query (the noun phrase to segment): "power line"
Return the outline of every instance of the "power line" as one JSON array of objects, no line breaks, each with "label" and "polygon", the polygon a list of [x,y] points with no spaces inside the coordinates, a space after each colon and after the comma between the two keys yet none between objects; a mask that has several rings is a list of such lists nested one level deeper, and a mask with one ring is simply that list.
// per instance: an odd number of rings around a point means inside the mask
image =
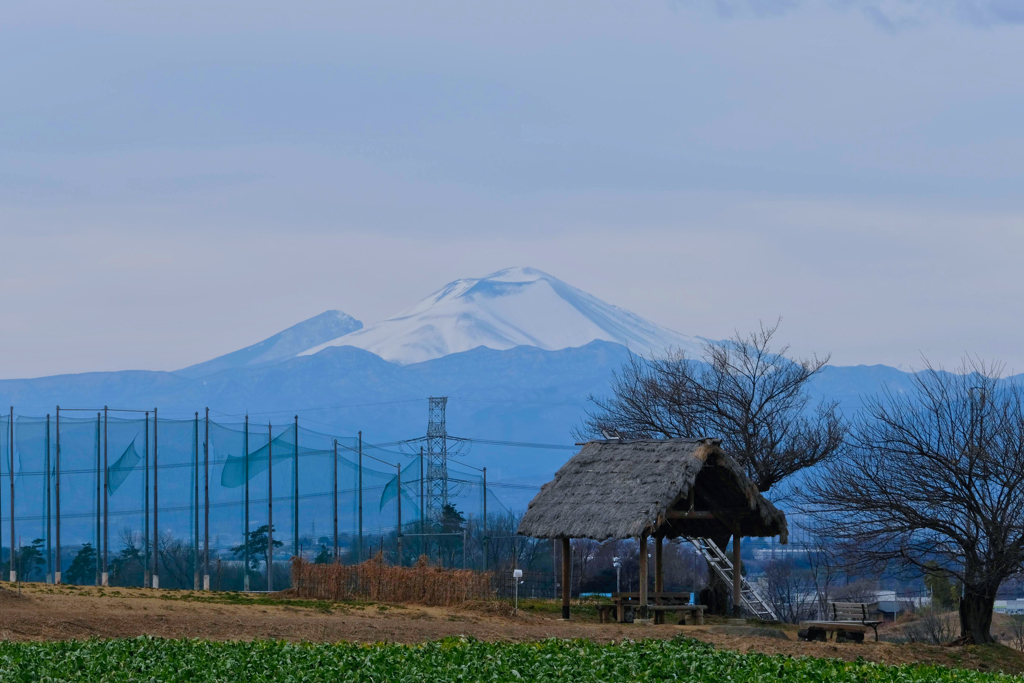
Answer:
[{"label": "power line", "polygon": [[563,450],[577,450],[577,446],[570,445],[522,442],[483,439],[463,437],[449,436],[451,440],[462,441],[477,444],[524,448]]},{"label": "power line", "polygon": [[[424,398],[413,398],[400,400],[351,404],[345,404],[332,406],[310,407],[294,409],[286,409],[273,411],[253,412],[246,413],[251,417],[265,415],[292,414],[304,412],[315,412],[319,411],[363,407],[385,405],[391,405],[424,401],[428,399]],[[212,412],[231,417],[244,418],[246,414],[233,414],[210,410]]]}]

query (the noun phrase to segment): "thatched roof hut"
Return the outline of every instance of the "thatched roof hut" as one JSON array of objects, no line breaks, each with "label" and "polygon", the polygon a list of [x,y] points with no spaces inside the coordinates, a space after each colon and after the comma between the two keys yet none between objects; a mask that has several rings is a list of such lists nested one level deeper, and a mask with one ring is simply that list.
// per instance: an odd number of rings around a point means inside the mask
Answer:
[{"label": "thatched roof hut", "polygon": [[519,528],[519,534],[542,538],[588,538],[596,540],[635,538],[644,534],[667,537],[720,537],[735,534],[751,537],[781,536],[781,543],[787,543],[788,531],[785,515],[759,493],[756,487],[735,461],[722,450],[717,439],[626,440],[590,441],[556,473],[554,480],[544,485],[530,504]]},{"label": "thatched roof hut", "polygon": [[[556,473],[554,480],[544,485],[528,507],[517,533],[538,538],[562,539],[563,552],[563,618],[569,618],[569,540],[574,537],[598,540],[639,538],[641,575],[646,576],[647,538],[653,536],[656,542],[656,592],[662,582],[661,550],[663,538],[733,538],[733,565],[740,564],[740,537],[780,537],[783,544],[789,539],[785,515],[761,494],[739,465],[721,449],[718,439],[610,440],[589,442]],[[734,603],[739,606],[741,593],[739,573],[734,573]],[[646,582],[641,582],[641,604],[646,604]]]}]

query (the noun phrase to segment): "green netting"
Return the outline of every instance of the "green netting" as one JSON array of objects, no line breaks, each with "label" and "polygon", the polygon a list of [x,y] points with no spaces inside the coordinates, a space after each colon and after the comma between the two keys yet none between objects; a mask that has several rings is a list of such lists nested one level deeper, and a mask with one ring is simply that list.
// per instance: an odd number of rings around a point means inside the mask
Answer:
[{"label": "green netting", "polygon": [[[192,587],[198,574],[231,574],[228,587],[241,588],[245,535],[265,526],[273,515],[274,557],[281,564],[296,552],[309,559],[333,551],[336,508],[339,551],[342,561],[355,561],[382,550],[394,557],[400,506],[403,531],[408,535],[431,530],[421,523],[423,483],[421,456],[362,442],[356,437],[338,437],[302,428],[294,422],[282,425],[208,421],[199,415],[188,419],[162,419],[136,412],[61,412],[58,429],[56,417],[15,417],[12,443],[8,415],[0,418],[0,541],[5,572],[10,570],[11,482],[13,487],[15,545],[29,561],[22,571],[23,578],[50,580],[59,563],[64,582],[97,583],[105,566],[116,585],[142,585],[156,555],[161,587]],[[480,518],[484,492],[480,474],[449,465],[450,500],[467,519]],[[253,589],[265,584],[259,560],[251,575]],[[275,588],[281,588],[288,570],[275,570]],[[396,465],[401,465],[401,491],[399,496]],[[57,549],[58,483],[60,544]],[[411,560],[408,541],[404,561]]]}]

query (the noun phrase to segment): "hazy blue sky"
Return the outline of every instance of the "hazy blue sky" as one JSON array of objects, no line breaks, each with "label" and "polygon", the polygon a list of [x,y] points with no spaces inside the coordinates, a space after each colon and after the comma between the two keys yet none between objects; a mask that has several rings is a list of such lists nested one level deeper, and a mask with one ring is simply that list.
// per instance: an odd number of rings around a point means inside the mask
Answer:
[{"label": "hazy blue sky", "polygon": [[1024,371],[1024,277],[1024,4],[1016,0],[744,0],[653,2],[203,2],[165,3],[60,2],[6,7],[0,34],[0,378],[126,368],[174,369],[233,350],[331,307],[373,323],[451,280],[529,264],[680,332],[716,337],[783,315],[783,333],[798,352],[832,352],[836,364],[918,365],[921,354],[947,364],[969,351]]}]

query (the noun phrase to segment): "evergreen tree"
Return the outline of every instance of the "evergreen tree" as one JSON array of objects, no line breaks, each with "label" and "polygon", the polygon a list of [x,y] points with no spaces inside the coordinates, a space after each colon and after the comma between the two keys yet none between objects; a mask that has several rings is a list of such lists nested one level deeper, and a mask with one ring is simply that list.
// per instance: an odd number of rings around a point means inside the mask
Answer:
[{"label": "evergreen tree", "polygon": [[328,564],[332,563],[333,559],[332,554],[327,548],[325,544],[321,544],[320,549],[314,561],[315,564]]},{"label": "evergreen tree", "polygon": [[34,572],[45,564],[45,560],[42,549],[45,540],[41,538],[35,538],[29,546],[21,546],[19,550],[18,567],[18,574],[25,581],[30,581]]},{"label": "evergreen tree", "polygon": [[924,584],[931,594],[933,607],[944,609],[952,609],[958,606],[960,591],[960,584],[951,580],[949,573],[941,569],[937,562],[929,562],[929,567],[924,576]]},{"label": "evergreen tree", "polygon": [[[261,563],[265,562],[268,548],[268,535],[269,529],[268,525],[262,525],[261,527],[249,532],[246,542],[237,546],[232,547],[231,551],[235,556],[244,557],[247,545],[248,547],[249,561],[250,569],[255,572],[259,570]],[[273,543],[275,548],[282,547],[284,542],[276,540]]]},{"label": "evergreen tree", "polygon": [[68,583],[83,585],[89,579],[95,576],[96,556],[96,552],[90,543],[86,543],[79,551],[76,555],[65,577]]}]

